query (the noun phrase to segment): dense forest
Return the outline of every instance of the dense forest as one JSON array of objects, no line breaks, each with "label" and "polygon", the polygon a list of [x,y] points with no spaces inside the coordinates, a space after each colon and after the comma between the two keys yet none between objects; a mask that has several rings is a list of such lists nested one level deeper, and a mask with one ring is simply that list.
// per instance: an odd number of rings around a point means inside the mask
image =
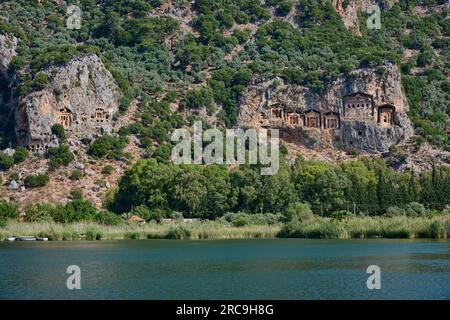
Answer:
[{"label": "dense forest", "polygon": [[450,201],[450,170],[443,168],[433,168],[432,172],[422,173],[417,179],[413,172],[400,174],[389,168],[380,160],[366,158],[360,161],[347,162],[340,165],[333,165],[300,159],[291,167],[284,163],[278,173],[272,176],[261,176],[256,168],[244,167],[229,171],[226,166],[197,166],[193,165],[179,166],[159,163],[153,159],[139,162],[125,174],[119,183],[119,191],[110,201],[110,209],[122,211],[151,209],[162,212],[181,212],[183,216],[214,219],[228,212],[263,213],[283,213],[303,203],[308,203],[314,213],[325,216],[341,211],[355,214],[372,215],[390,214],[399,215],[405,214],[404,209],[413,202],[419,202],[427,209],[442,211]]}]

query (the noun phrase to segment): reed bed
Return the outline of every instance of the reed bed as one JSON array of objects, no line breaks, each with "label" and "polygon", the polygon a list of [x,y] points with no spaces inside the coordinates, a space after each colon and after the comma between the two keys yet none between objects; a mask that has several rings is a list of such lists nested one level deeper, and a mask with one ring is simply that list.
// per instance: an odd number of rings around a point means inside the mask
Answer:
[{"label": "reed bed", "polygon": [[217,239],[240,238],[274,238],[281,228],[281,225],[260,225],[237,227],[220,222],[212,221],[193,222],[185,223],[181,222],[168,224],[148,223],[142,225],[136,224],[123,224],[115,226],[110,226],[93,223],[81,223],[62,224],[51,222],[42,222],[22,223],[9,220],[5,228],[0,228],[0,238],[4,239],[11,236],[24,236],[47,237],[51,240],[113,240],[136,239]]},{"label": "reed bed", "polygon": [[22,223],[15,221],[9,221],[5,227],[0,229],[0,240],[12,236],[24,236],[47,237],[51,240],[113,240],[136,239],[198,239],[273,238],[277,237],[292,238],[313,238],[336,239],[365,238],[423,238],[446,239],[450,237],[450,214],[432,217],[353,217],[341,220],[336,220],[317,216],[303,222],[293,221],[285,224],[263,225],[248,225],[239,227],[220,221],[177,222],[162,224],[155,223],[137,224],[124,223],[116,226],[110,226],[89,222],[81,223],[62,224],[51,222],[40,222]]},{"label": "reed bed", "polygon": [[339,239],[362,238],[423,238],[446,239],[450,236],[450,215],[430,217],[408,217],[404,216],[398,217],[355,217],[344,219],[340,221],[328,218],[316,217],[304,222],[293,221],[285,224],[278,234],[279,237],[296,238],[316,238]]}]

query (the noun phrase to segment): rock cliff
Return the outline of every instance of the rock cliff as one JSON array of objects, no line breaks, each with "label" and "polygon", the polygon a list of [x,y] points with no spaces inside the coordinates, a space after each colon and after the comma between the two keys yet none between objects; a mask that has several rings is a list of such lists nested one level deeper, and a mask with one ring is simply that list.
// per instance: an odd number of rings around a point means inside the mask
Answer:
[{"label": "rock cliff", "polygon": [[377,4],[381,10],[389,10],[399,0],[380,0],[376,1],[370,0],[333,0],[332,2],[335,9],[341,17],[345,26],[349,29],[354,30],[356,34],[360,34],[358,22],[358,11],[366,12],[367,8],[372,5]]},{"label": "rock cliff", "polygon": [[12,59],[16,54],[16,52],[18,41],[16,37],[4,34],[0,34],[0,71],[1,75],[7,79],[9,78],[7,70],[8,72],[9,65]]},{"label": "rock cliff", "polygon": [[240,102],[239,119],[239,126],[250,127],[269,127],[283,129],[282,135],[290,142],[294,142],[312,147],[335,147],[348,151],[354,149],[367,152],[383,152],[388,150],[390,146],[400,143],[410,138],[413,133],[412,126],[406,114],[409,108],[400,80],[400,74],[398,68],[392,64],[386,64],[376,69],[362,69],[356,70],[346,77],[337,79],[320,95],[303,86],[287,84],[280,79],[272,79],[254,83],[244,93]]},{"label": "rock cliff", "polygon": [[88,56],[73,59],[64,65],[52,67],[43,71],[48,76],[48,83],[42,90],[33,92],[21,99],[15,113],[16,121],[16,131],[18,142],[35,152],[44,152],[49,147],[58,145],[57,139],[51,132],[52,125],[59,124],[63,126],[68,137],[85,138],[90,138],[96,135],[111,131],[114,114],[118,111],[119,101],[121,93],[113,77],[96,55],[86,55]]}]

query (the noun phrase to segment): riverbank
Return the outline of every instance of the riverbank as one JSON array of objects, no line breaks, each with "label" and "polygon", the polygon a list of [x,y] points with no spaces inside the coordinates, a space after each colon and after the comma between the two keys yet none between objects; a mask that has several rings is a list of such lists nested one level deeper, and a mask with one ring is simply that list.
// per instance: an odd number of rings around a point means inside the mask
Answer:
[{"label": "riverbank", "polygon": [[367,238],[423,238],[446,239],[450,237],[450,214],[426,218],[422,217],[413,218],[409,217],[353,217],[340,220],[321,217],[315,217],[302,222],[294,221],[285,224],[236,226],[220,221],[176,222],[163,224],[151,222],[144,224],[123,224],[111,226],[88,222],[65,224],[50,222],[43,222],[23,223],[10,220],[5,227],[0,229],[0,239],[5,239],[12,236],[24,236],[45,237],[51,240],[114,240],[137,239],[229,239],[272,238],[280,237],[289,238],[311,238],[334,239]]},{"label": "riverbank", "polygon": [[46,237],[50,240],[115,240],[138,239],[216,239],[275,238],[282,226],[281,224],[275,225],[256,225],[237,227],[217,221],[182,222],[178,222],[163,224],[153,222],[142,224],[131,224],[125,223],[114,226],[103,225],[96,223],[81,222],[77,223],[63,224],[51,222],[44,222],[22,223],[13,221],[9,221],[5,228],[0,228],[0,238],[5,239],[11,236],[20,236],[24,235],[38,237]]},{"label": "riverbank", "polygon": [[355,238],[359,239],[378,238],[406,238],[404,239],[419,238],[446,239],[450,237],[450,215],[438,215],[431,217],[409,217],[405,216],[393,217],[354,217],[343,219],[339,221],[320,217],[316,217],[303,222],[293,221],[284,225],[277,236],[288,238],[312,238],[335,239],[348,239]]}]

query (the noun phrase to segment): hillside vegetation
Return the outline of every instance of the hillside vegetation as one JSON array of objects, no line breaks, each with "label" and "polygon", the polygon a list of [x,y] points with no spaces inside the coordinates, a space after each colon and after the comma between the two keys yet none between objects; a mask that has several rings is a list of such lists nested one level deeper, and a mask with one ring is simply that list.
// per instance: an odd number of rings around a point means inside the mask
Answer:
[{"label": "hillside vegetation", "polygon": [[[121,107],[126,108],[133,96],[143,97],[145,108],[158,112],[161,106],[147,102],[175,90],[170,100],[181,100],[181,106],[187,108],[206,108],[210,114],[215,112],[223,125],[230,126],[237,121],[237,103],[243,89],[256,77],[281,76],[289,82],[302,84],[320,92],[333,80],[359,67],[375,67],[385,61],[391,61],[402,67],[403,81],[411,108],[411,117],[418,133],[441,147],[448,148],[449,83],[448,79],[449,33],[448,6],[419,16],[416,9],[420,4],[430,8],[447,3],[442,0],[411,0],[401,1],[382,14],[381,30],[368,30],[365,21],[368,15],[360,13],[361,37],[346,29],[340,17],[329,1],[321,0],[280,1],[218,0],[199,0],[192,4],[187,1],[130,0],[124,1],[103,1],[83,0],[79,2],[82,13],[81,30],[66,29],[67,7],[70,2],[18,0],[2,2],[0,6],[3,17],[0,21],[0,32],[12,33],[20,39],[18,53],[10,65],[10,72],[19,74],[19,82],[12,94],[22,96],[39,86],[41,81],[39,71],[47,66],[65,62],[75,56],[93,52],[100,54],[114,74],[125,95]],[[155,126],[156,131],[169,130],[175,125],[164,118]],[[141,132],[146,137],[155,133]],[[404,55],[408,49],[412,54]]]},{"label": "hillside vegetation", "polygon": [[[364,158],[339,164],[329,164],[301,159],[289,164],[283,160],[278,174],[262,178],[254,166],[231,168],[224,166],[176,166],[169,163],[171,149],[170,134],[176,128],[192,125],[198,118],[208,127],[231,128],[237,123],[239,102],[243,91],[257,79],[282,78],[286,83],[303,85],[320,95],[338,77],[348,77],[357,68],[376,68],[390,61],[401,69],[401,79],[410,107],[409,115],[416,133],[411,142],[417,147],[426,142],[443,151],[450,151],[449,130],[450,99],[449,68],[449,44],[450,22],[447,0],[376,1],[383,10],[381,30],[369,30],[366,25],[367,13],[359,12],[359,35],[347,28],[330,0],[196,0],[175,0],[53,1],[17,0],[0,2],[0,33],[18,38],[17,54],[12,60],[6,75],[0,76],[0,149],[16,146],[13,109],[24,96],[47,86],[46,68],[63,64],[75,57],[93,53],[99,56],[114,77],[123,94],[116,118],[124,122],[116,135],[106,135],[97,139],[85,139],[69,147],[63,128],[55,127],[51,130],[61,139],[59,148],[50,148],[45,156],[26,162],[27,152],[17,147],[15,157],[0,153],[0,184],[9,185],[13,180],[38,193],[56,177],[65,183],[82,187],[87,176],[85,168],[96,167],[89,179],[104,190],[93,206],[83,198],[78,189],[64,197],[66,204],[32,205],[24,210],[38,218],[34,221],[115,223],[111,212],[135,214],[156,222],[178,213],[185,217],[216,219],[229,213],[282,215],[277,223],[292,221],[306,209],[317,215],[337,218],[358,215],[423,216],[447,215],[450,202],[450,169],[429,165],[432,170],[419,173],[413,170],[393,171],[406,156],[394,147],[390,152],[392,156],[387,162],[374,158]],[[67,7],[74,4],[81,8],[81,29],[67,29]],[[23,177],[15,170],[25,163],[30,167],[44,162],[49,166]],[[284,229],[284,235],[302,235],[309,232],[293,224]],[[75,216],[73,205],[79,205],[85,216]],[[97,210],[101,205],[106,219]],[[7,200],[18,203],[14,195]],[[3,222],[10,218],[5,212]]]}]

